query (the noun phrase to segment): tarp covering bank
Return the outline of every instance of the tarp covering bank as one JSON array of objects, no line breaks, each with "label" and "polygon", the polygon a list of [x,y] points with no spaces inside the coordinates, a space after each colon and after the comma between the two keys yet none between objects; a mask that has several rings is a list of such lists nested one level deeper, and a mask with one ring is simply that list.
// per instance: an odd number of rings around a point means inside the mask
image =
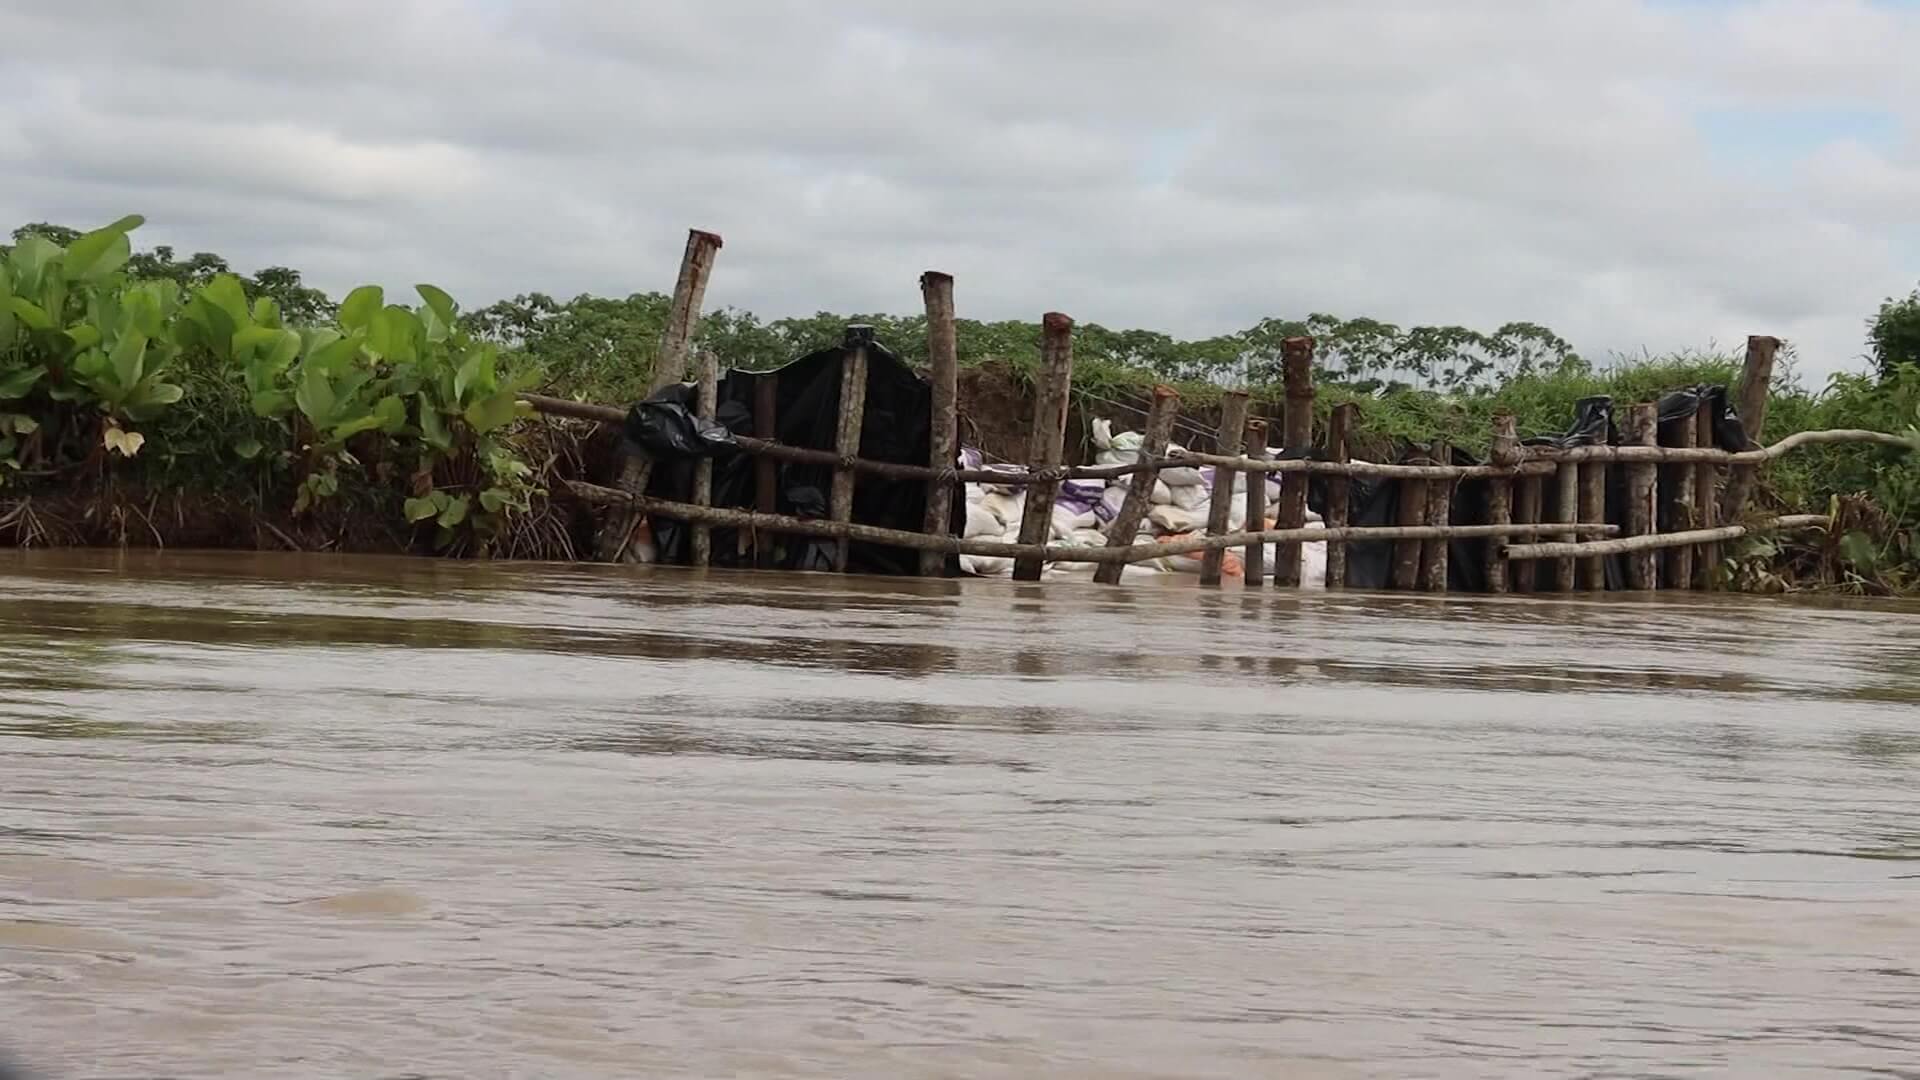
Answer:
[{"label": "tarp covering bank", "polygon": [[[774,382],[775,441],[800,448],[834,451],[845,346],[819,350],[771,372],[730,371],[719,381],[715,424],[706,424],[692,416],[693,387],[673,385],[632,408],[625,429],[627,440],[645,449],[656,461],[647,491],[652,498],[691,502],[694,464],[703,454],[714,460],[711,506],[754,510],[757,463],[771,463],[775,473],[773,513],[803,518],[828,519],[832,467],[765,460],[735,450],[732,436],[754,434],[754,401],[762,380]],[[888,349],[871,342],[868,348],[866,399],[859,458],[924,466],[928,463],[931,423],[931,386]],[[856,523],[917,532],[924,527],[925,481],[857,474],[852,517]],[[855,540],[849,546],[851,573],[917,574],[918,552]],[[785,535],[759,538],[776,545],[775,569],[829,570],[832,540]],[[659,562],[690,562],[690,524],[655,516],[651,525]],[[712,564],[719,566],[754,566],[754,553],[733,528],[712,528]],[[956,485],[952,518],[956,532],[965,519],[964,495]]]},{"label": "tarp covering bank", "polygon": [[[1694,423],[1700,403],[1708,402],[1713,419],[1714,447],[1735,452],[1753,448],[1724,386],[1699,386],[1667,394],[1657,402],[1662,444],[1670,444],[1682,423]],[[1612,398],[1599,395],[1577,401],[1572,426],[1563,434],[1525,439],[1522,445],[1558,448],[1621,444]],[[1358,526],[1396,526],[1401,480],[1355,477],[1351,484],[1349,523]],[[1394,543],[1375,541],[1349,544],[1348,583],[1353,588],[1389,588]],[[1486,539],[1456,539],[1449,543],[1448,590],[1456,592],[1485,591]],[[1488,525],[1490,514],[1490,481],[1472,477],[1456,484],[1451,505],[1451,524]],[[1625,525],[1624,469],[1609,469],[1605,521],[1615,525]],[[1625,588],[1624,557],[1615,556],[1604,559],[1607,589]],[[1327,476],[1312,474],[1308,503],[1316,512],[1325,513]],[[1543,519],[1553,521],[1557,492],[1549,477],[1543,489]],[[1669,500],[1662,498],[1658,508],[1661,531],[1674,531]],[[1479,465],[1481,460],[1455,448],[1452,464]],[[1662,466],[1661,486],[1667,489],[1669,466]],[[1402,455],[1402,462],[1425,455],[1415,451]]]}]

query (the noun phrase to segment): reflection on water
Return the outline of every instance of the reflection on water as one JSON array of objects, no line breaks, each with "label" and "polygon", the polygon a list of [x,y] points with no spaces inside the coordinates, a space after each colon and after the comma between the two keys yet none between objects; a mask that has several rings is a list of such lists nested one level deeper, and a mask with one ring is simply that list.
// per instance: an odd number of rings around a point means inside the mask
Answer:
[{"label": "reflection on water", "polygon": [[0,1045],[50,1076],[1417,1076],[1920,1075],[1920,621],[1914,608],[1672,596],[1611,601],[1466,599],[897,581],[246,555],[0,554],[0,1016]]}]

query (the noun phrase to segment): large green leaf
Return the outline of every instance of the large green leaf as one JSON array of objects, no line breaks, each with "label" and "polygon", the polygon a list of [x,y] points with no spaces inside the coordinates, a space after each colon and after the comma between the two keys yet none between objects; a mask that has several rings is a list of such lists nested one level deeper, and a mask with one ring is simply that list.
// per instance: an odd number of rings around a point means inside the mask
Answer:
[{"label": "large green leaf", "polygon": [[442,321],[450,326],[456,322],[457,306],[447,293],[435,286],[428,284],[418,284],[416,290],[429,307]]},{"label": "large green leaf", "polygon": [[421,327],[418,317],[411,311],[398,305],[390,305],[378,311],[368,328],[368,348],[375,354],[395,363],[409,363],[415,358]]},{"label": "large green leaf", "polygon": [[127,234],[145,222],[141,215],[128,215],[109,225],[85,234],[74,240],[67,250],[65,260],[65,272],[69,280],[95,280],[120,268],[130,256],[130,245]]},{"label": "large green leaf", "polygon": [[404,400],[397,395],[390,394],[379,400],[374,407],[373,414],[381,430],[388,434],[397,434],[406,427],[407,412]]},{"label": "large green leaf", "polygon": [[450,451],[453,445],[451,436],[437,408],[427,395],[421,394],[418,399],[422,437],[432,447],[442,452]]},{"label": "large green leaf", "polygon": [[0,373],[0,400],[7,400],[25,397],[33,388],[45,373],[43,368],[36,366],[3,373]]},{"label": "large green leaf", "polygon": [[436,516],[442,509],[441,503],[431,496],[406,498],[403,507],[407,522],[416,523]]},{"label": "large green leaf", "polygon": [[13,280],[13,290],[16,296],[36,296],[40,294],[43,279],[54,262],[64,257],[64,249],[38,233],[28,235],[17,242],[8,257]]},{"label": "large green leaf", "polygon": [[456,402],[468,401],[468,390],[473,390],[478,394],[490,394],[496,389],[495,366],[497,354],[491,345],[482,345],[474,347],[456,371],[453,388]]},{"label": "large green leaf", "polygon": [[477,434],[486,434],[511,422],[517,415],[517,397],[512,392],[502,391],[476,401],[464,410],[463,417]]},{"label": "large green leaf", "polygon": [[383,291],[380,286],[368,285],[354,289],[341,303],[337,317],[341,326],[351,331],[366,329],[383,306]]},{"label": "large green leaf", "polygon": [[471,505],[469,497],[463,495],[449,499],[448,504],[437,519],[437,523],[444,528],[451,528],[460,524],[467,518]]},{"label": "large green leaf", "polygon": [[265,418],[270,418],[283,415],[296,405],[291,395],[282,390],[259,390],[252,394],[250,404],[255,415]]},{"label": "large green leaf", "polygon": [[135,332],[123,334],[115,344],[109,357],[116,390],[124,393],[131,390],[143,378],[145,354],[148,340],[145,335]]},{"label": "large green leaf", "polygon": [[199,294],[226,314],[236,328],[251,324],[251,311],[246,298],[244,286],[238,277],[230,273],[217,275],[200,288]]},{"label": "large green leaf", "polygon": [[13,313],[31,330],[49,330],[53,328],[53,321],[45,310],[24,297],[17,296],[12,298],[10,306]]},{"label": "large green leaf", "polygon": [[302,366],[294,391],[295,403],[316,429],[330,427],[333,421],[336,399],[331,381],[324,367],[313,363],[311,359]]},{"label": "large green leaf", "polygon": [[277,302],[269,297],[261,296],[254,301],[252,316],[255,326],[278,328],[282,326],[282,316]]}]

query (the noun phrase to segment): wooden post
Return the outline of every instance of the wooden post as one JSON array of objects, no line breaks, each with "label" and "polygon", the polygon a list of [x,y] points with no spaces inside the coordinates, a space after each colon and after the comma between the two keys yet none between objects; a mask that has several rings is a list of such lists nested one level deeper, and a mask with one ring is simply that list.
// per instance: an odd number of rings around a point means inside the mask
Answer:
[{"label": "wooden post", "polygon": [[[1120,510],[1109,526],[1106,547],[1130,547],[1135,541],[1140,524],[1146,516],[1154,487],[1158,480],[1158,468],[1145,468],[1132,474],[1127,495]],[[1154,388],[1138,460],[1143,464],[1164,456],[1178,409],[1179,395],[1172,387],[1160,385]],[[1124,567],[1123,563],[1104,563],[1095,571],[1095,582],[1102,584],[1119,584]]]},{"label": "wooden post", "polygon": [[[1441,535],[1425,541],[1422,546],[1421,582],[1426,590],[1432,592],[1446,592],[1448,588],[1450,539]],[[1455,481],[1444,479],[1432,479],[1427,482],[1427,503],[1425,523],[1430,526],[1446,526],[1450,524],[1451,499]],[[1430,453],[1435,463],[1443,466],[1452,464],[1450,443],[1445,437],[1435,438]]]},{"label": "wooden post", "polygon": [[[1246,529],[1251,532],[1259,532],[1265,528],[1266,514],[1267,474],[1263,472],[1249,472],[1247,476],[1246,507]],[[1256,541],[1246,545],[1243,555],[1245,587],[1260,588],[1265,584],[1265,543]],[[1253,418],[1246,424],[1245,455],[1254,460],[1266,460],[1270,456],[1267,421]]]},{"label": "wooden post", "polygon": [[[1606,499],[1609,464],[1605,462],[1589,462],[1581,465],[1579,471],[1579,521],[1586,523],[1600,523],[1606,520]],[[1590,591],[1604,591],[1607,587],[1604,560],[1599,555],[1580,560],[1580,588]]]},{"label": "wooden post", "polygon": [[[1751,448],[1761,446],[1767,411],[1770,384],[1780,340],[1770,336],[1749,336],[1741,384],[1738,390],[1737,409]],[[1736,465],[1730,468],[1727,486],[1721,500],[1720,516],[1723,521],[1734,522],[1741,516],[1757,482],[1758,466]]]},{"label": "wooden post", "polygon": [[[1250,396],[1243,390],[1231,390],[1222,395],[1221,419],[1217,432],[1217,452],[1224,456],[1238,455],[1243,449]],[[1230,531],[1230,521],[1236,480],[1243,474],[1224,466],[1216,466],[1209,507],[1208,535],[1224,535]],[[1200,576],[1200,585],[1218,587],[1221,583],[1225,549],[1215,549],[1204,553]],[[1264,485],[1264,475],[1248,477]]]},{"label": "wooden post", "polygon": [[[1400,478],[1397,505],[1397,524],[1403,527],[1425,525],[1428,504],[1427,479]],[[1401,540],[1396,542],[1393,554],[1390,583],[1396,590],[1411,590],[1417,587],[1422,561],[1422,542],[1418,540]]]},{"label": "wooden post", "polygon": [[[1058,471],[1062,463],[1065,421],[1071,384],[1073,320],[1066,315],[1053,311],[1043,316],[1042,360],[1035,402],[1028,467],[1036,471],[1050,474]],[[1042,544],[1051,536],[1051,512],[1058,495],[1059,479],[1044,478],[1027,486],[1020,537],[1023,544]],[[1038,581],[1044,568],[1043,560],[1032,556],[1016,559],[1013,576],[1016,581]]]},{"label": "wooden post", "polygon": [[[1314,339],[1310,337],[1292,337],[1282,342],[1285,409],[1283,420],[1283,449],[1290,451],[1311,449],[1314,393],[1312,374]],[[1305,522],[1308,479],[1305,473],[1284,473],[1282,479],[1277,527],[1299,529]],[[1301,579],[1302,547],[1297,541],[1277,546],[1274,582],[1276,586],[1299,586]]]},{"label": "wooden post", "polygon": [[[929,466],[946,474],[957,467],[957,350],[952,276],[934,270],[922,274],[921,285],[928,323],[929,351],[929,376],[931,383],[931,422],[929,446]],[[951,527],[952,480],[937,478],[927,483],[924,531],[931,535],[946,535]],[[921,552],[920,576],[943,576],[946,564],[945,553]]]},{"label": "wooden post", "polygon": [[[697,383],[696,415],[703,420],[714,420],[717,408],[718,359],[711,351],[703,350],[696,357]],[[711,506],[713,463],[712,458],[703,456],[695,462],[692,497],[693,505]],[[691,528],[691,558],[693,566],[704,567],[711,563],[711,527],[704,523],[692,523]]]},{"label": "wooden post", "polygon": [[[1536,475],[1524,475],[1518,479],[1513,508],[1513,521],[1517,524],[1534,524],[1540,522],[1543,506],[1543,478]],[[1508,572],[1512,591],[1523,593],[1533,593],[1538,588],[1538,564],[1531,560],[1514,565],[1510,564]]]},{"label": "wooden post", "polygon": [[[1718,525],[1717,469],[1711,461],[1695,464],[1693,524],[1697,529],[1711,529]],[[1696,561],[1697,587],[1707,590],[1717,589],[1719,583],[1718,572],[1721,555],[1720,545],[1715,541],[1699,545]],[[1711,401],[1702,401],[1696,416],[1696,446],[1712,448],[1716,445],[1715,416]]]},{"label": "wooden post", "polygon": [[[1358,413],[1358,404],[1347,402],[1335,407],[1330,416],[1327,437],[1327,451],[1330,460],[1346,464],[1351,458],[1350,442]],[[1346,526],[1350,514],[1351,478],[1343,475],[1329,475],[1326,482],[1327,500],[1326,526],[1330,529]],[[1328,541],[1326,551],[1326,588],[1343,589],[1347,585],[1348,547],[1344,541]]]},{"label": "wooden post", "polygon": [[[1657,477],[1659,465],[1652,463],[1628,463],[1626,467],[1626,501],[1625,532],[1628,537],[1652,535],[1657,530]],[[1623,445],[1658,445],[1657,406],[1652,403],[1639,403],[1630,407],[1623,437]],[[1626,566],[1628,587],[1635,590],[1657,589],[1659,585],[1659,556],[1655,550],[1628,554]]]},{"label": "wooden post", "polygon": [[[715,233],[690,229],[669,312],[668,321],[655,358],[647,396],[683,379],[686,368],[688,350],[697,330],[705,289],[723,239]],[[616,509],[610,514],[597,539],[598,550],[606,561],[622,561],[646,518],[643,513],[629,509]],[[616,487],[632,494],[645,495],[651,477],[653,460],[642,451],[625,456]]]},{"label": "wooden post", "polygon": [[[1561,463],[1556,470],[1556,523],[1567,524],[1578,523],[1581,519],[1581,466],[1576,463]],[[1569,557],[1555,561],[1552,587],[1559,592],[1570,592],[1579,588],[1575,561]],[[1574,542],[1578,537],[1569,531],[1560,538],[1566,542]]]},{"label": "wooden post", "polygon": [[[1504,467],[1516,464],[1519,457],[1516,418],[1509,412],[1500,412],[1493,417],[1491,464]],[[1510,524],[1513,518],[1514,485],[1510,478],[1494,477],[1489,479],[1489,524]],[[1485,571],[1488,591],[1495,594],[1508,592],[1508,564],[1498,542],[1489,541],[1486,550]]]},{"label": "wooden post", "polygon": [[[844,462],[859,456],[865,408],[869,347],[873,341],[873,327],[864,325],[848,326],[845,332],[835,449]],[[856,474],[849,465],[836,468],[832,476],[830,496],[830,513],[832,521],[844,523],[851,521]],[[845,572],[848,564],[850,541],[843,537],[836,541],[832,558],[832,566],[835,572]]]},{"label": "wooden post", "polygon": [[[757,374],[754,389],[754,426],[756,438],[768,441],[776,440],[778,435],[777,410],[777,374],[770,372]],[[771,516],[777,509],[778,462],[769,456],[757,456],[755,462],[755,504],[759,513]],[[775,540],[771,534],[755,533],[753,537],[756,565],[762,569],[771,568],[775,554]]]},{"label": "wooden post", "polygon": [[[1694,518],[1696,505],[1695,488],[1697,469],[1695,465],[1683,463],[1664,467],[1660,494],[1667,502],[1670,521],[1669,532],[1686,532],[1701,527]],[[1685,590],[1695,588],[1695,548],[1678,546],[1665,552],[1666,586],[1672,588]],[[1674,425],[1670,445],[1685,449],[1695,448],[1697,441],[1696,414]]]}]

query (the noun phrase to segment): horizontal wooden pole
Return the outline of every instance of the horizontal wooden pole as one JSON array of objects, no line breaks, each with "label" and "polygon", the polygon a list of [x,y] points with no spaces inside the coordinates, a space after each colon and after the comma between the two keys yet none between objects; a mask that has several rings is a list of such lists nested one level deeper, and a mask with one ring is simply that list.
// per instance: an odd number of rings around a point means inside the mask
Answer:
[{"label": "horizontal wooden pole", "polygon": [[1582,543],[1543,543],[1505,546],[1504,554],[1510,560],[1551,559],[1569,557],[1597,557],[1655,550],[1736,539],[1752,533],[1822,526],[1831,521],[1826,515],[1808,514],[1782,516],[1745,525],[1735,525],[1665,534],[1656,534]]},{"label": "horizontal wooden pole", "polygon": [[[1147,468],[1160,469],[1207,465],[1252,473],[1297,473],[1413,479],[1463,479],[1481,477],[1509,477],[1553,474],[1559,462],[1709,462],[1739,465],[1760,465],[1804,446],[1855,443],[1911,448],[1912,444],[1905,436],[1855,429],[1801,432],[1764,449],[1735,453],[1722,450],[1627,446],[1599,446],[1562,449],[1521,448],[1522,461],[1512,466],[1486,465],[1466,466],[1410,465],[1301,459],[1267,460],[1184,451],[1147,462],[1062,469],[1060,479],[1117,479]],[[624,423],[626,410],[523,392],[522,399],[544,414],[613,424]],[[843,459],[831,451],[797,447],[737,434],[733,440],[745,452],[799,463],[838,467]],[[926,466],[854,459],[854,471],[902,479],[935,480],[941,472]],[[948,478],[955,482],[1024,486],[1031,478],[1028,470],[959,469]]]},{"label": "horizontal wooden pole", "polygon": [[936,536],[866,525],[711,507],[634,496],[619,490],[577,481],[565,482],[574,496],[591,503],[634,506],[648,514],[693,522],[778,533],[852,539],[912,549],[985,556],[1039,558],[1045,561],[1093,563],[1135,562],[1257,543],[1390,540],[1420,540],[1438,538],[1530,537],[1575,531],[1607,537],[1618,533],[1616,525],[1591,524],[1571,526],[1551,524],[1430,527],[1369,527],[1274,529],[1121,547],[1024,544]]}]

